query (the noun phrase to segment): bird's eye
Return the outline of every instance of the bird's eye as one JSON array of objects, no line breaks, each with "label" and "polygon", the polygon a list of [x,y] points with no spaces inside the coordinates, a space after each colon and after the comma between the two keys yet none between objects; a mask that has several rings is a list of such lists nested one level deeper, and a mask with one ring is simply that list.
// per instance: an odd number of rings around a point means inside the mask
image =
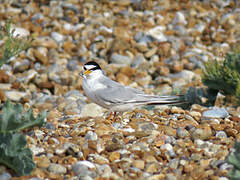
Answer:
[{"label": "bird's eye", "polygon": [[86,71],[87,70],[85,66],[82,68]]}]

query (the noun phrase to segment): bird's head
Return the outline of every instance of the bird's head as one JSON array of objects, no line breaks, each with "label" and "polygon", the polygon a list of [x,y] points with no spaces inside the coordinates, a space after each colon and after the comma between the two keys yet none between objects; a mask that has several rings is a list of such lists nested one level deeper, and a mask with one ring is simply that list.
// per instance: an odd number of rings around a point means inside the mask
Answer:
[{"label": "bird's head", "polygon": [[93,61],[90,61],[86,63],[83,66],[83,70],[80,75],[84,78],[99,77],[97,76],[102,75],[102,71],[101,67],[97,63]]}]

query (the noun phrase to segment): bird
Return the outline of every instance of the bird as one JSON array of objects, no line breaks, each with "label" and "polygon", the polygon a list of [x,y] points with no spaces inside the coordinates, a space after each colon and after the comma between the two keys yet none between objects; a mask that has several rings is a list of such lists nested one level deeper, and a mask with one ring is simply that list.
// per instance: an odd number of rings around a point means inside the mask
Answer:
[{"label": "bird", "polygon": [[138,89],[123,85],[107,77],[102,69],[99,64],[94,61],[89,61],[83,65],[83,70],[80,74],[82,77],[82,87],[86,96],[93,102],[110,111],[110,117],[114,111],[113,121],[115,122],[116,112],[120,112],[131,111],[137,108],[148,105],[172,105],[182,103],[184,102],[182,95],[167,95],[163,96],[147,94],[142,91]]}]

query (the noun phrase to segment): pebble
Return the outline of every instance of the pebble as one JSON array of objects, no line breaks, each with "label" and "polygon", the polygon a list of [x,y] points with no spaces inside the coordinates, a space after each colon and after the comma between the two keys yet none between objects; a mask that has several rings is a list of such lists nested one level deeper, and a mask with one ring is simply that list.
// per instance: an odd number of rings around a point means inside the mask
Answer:
[{"label": "pebble", "polygon": [[37,155],[42,153],[45,152],[44,148],[35,146],[31,146],[30,148],[33,154],[33,155]]},{"label": "pebble", "polygon": [[11,174],[7,173],[4,173],[0,174],[0,180],[8,180],[12,179],[12,178]]},{"label": "pebble", "polygon": [[91,171],[91,169],[95,169],[96,168],[94,164],[88,161],[78,161],[77,163],[72,166],[72,171],[73,171],[75,175],[83,177],[86,176],[94,177],[95,175],[94,171]]},{"label": "pebble", "polygon": [[59,164],[57,164],[51,163],[48,168],[49,171],[55,174],[65,174],[67,171],[67,169],[63,166]]},{"label": "pebble", "polygon": [[168,180],[177,180],[177,178],[174,174],[168,173],[167,175],[166,173],[165,179]]},{"label": "pebble", "polygon": [[142,64],[146,62],[146,60],[143,55],[137,55],[139,56],[135,56],[131,64],[131,67],[136,68],[137,68]]},{"label": "pebble", "polygon": [[24,61],[16,61],[14,64],[13,68],[15,72],[22,72],[28,69],[30,65],[30,61],[27,59],[22,60]]},{"label": "pebble", "polygon": [[227,134],[223,131],[219,131],[215,133],[217,134],[215,136],[219,138],[227,138]]},{"label": "pebble", "polygon": [[179,80],[183,80],[187,83],[190,83],[194,77],[195,78],[196,78],[196,74],[194,72],[186,70],[184,70],[178,73],[172,74],[167,75],[171,78],[174,78]]},{"label": "pebble", "polygon": [[188,137],[190,135],[188,131],[187,130],[182,128],[178,128],[177,131],[177,137],[181,138]]},{"label": "pebble", "polygon": [[13,90],[9,91],[5,91],[5,94],[7,98],[13,101],[19,101],[26,96],[27,96],[27,93],[25,92],[21,92]]},{"label": "pebble", "polygon": [[95,103],[92,103],[88,104],[84,105],[84,106],[81,111],[81,117],[98,117],[103,115],[104,113],[104,109],[98,105],[95,104]]},{"label": "pebble", "polygon": [[181,12],[177,12],[174,18],[172,23],[175,24],[181,24],[186,25],[187,23],[186,18],[185,20],[185,15]]},{"label": "pebble", "polygon": [[167,39],[165,35],[164,36],[163,32],[165,29],[165,27],[163,26],[157,26],[153,28],[148,31],[147,34],[155,39],[159,42],[163,42],[167,41]]},{"label": "pebble", "polygon": [[222,108],[214,107],[208,110],[203,112],[202,114],[202,118],[225,118],[229,116],[229,113],[225,110],[227,109]]},{"label": "pebble", "polygon": [[97,134],[91,131],[88,131],[86,135],[85,136],[85,140],[96,141],[98,138]]},{"label": "pebble", "polygon": [[11,27],[10,30],[10,32],[13,32],[13,37],[19,37],[20,38],[27,37],[31,34],[30,33],[28,30],[21,27]]},{"label": "pebble", "polygon": [[130,58],[127,56],[122,55],[118,54],[113,54],[110,58],[110,62],[114,64],[124,65],[128,66],[131,65],[132,61],[131,58]]},{"label": "pebble", "polygon": [[199,139],[204,140],[205,140],[212,136],[212,131],[210,127],[208,126],[202,126],[202,128],[198,128],[192,131],[190,131],[191,137],[193,140]]},{"label": "pebble", "polygon": [[57,32],[51,32],[51,38],[57,42],[58,43],[60,43],[64,41],[65,37],[61,34]]}]

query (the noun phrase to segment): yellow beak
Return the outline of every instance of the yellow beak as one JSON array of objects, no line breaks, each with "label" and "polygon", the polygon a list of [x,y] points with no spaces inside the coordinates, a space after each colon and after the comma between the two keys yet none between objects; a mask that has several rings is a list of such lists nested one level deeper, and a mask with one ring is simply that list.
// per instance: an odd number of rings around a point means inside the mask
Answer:
[{"label": "yellow beak", "polygon": [[85,75],[89,75],[92,71],[88,69],[84,71],[83,74]]}]

